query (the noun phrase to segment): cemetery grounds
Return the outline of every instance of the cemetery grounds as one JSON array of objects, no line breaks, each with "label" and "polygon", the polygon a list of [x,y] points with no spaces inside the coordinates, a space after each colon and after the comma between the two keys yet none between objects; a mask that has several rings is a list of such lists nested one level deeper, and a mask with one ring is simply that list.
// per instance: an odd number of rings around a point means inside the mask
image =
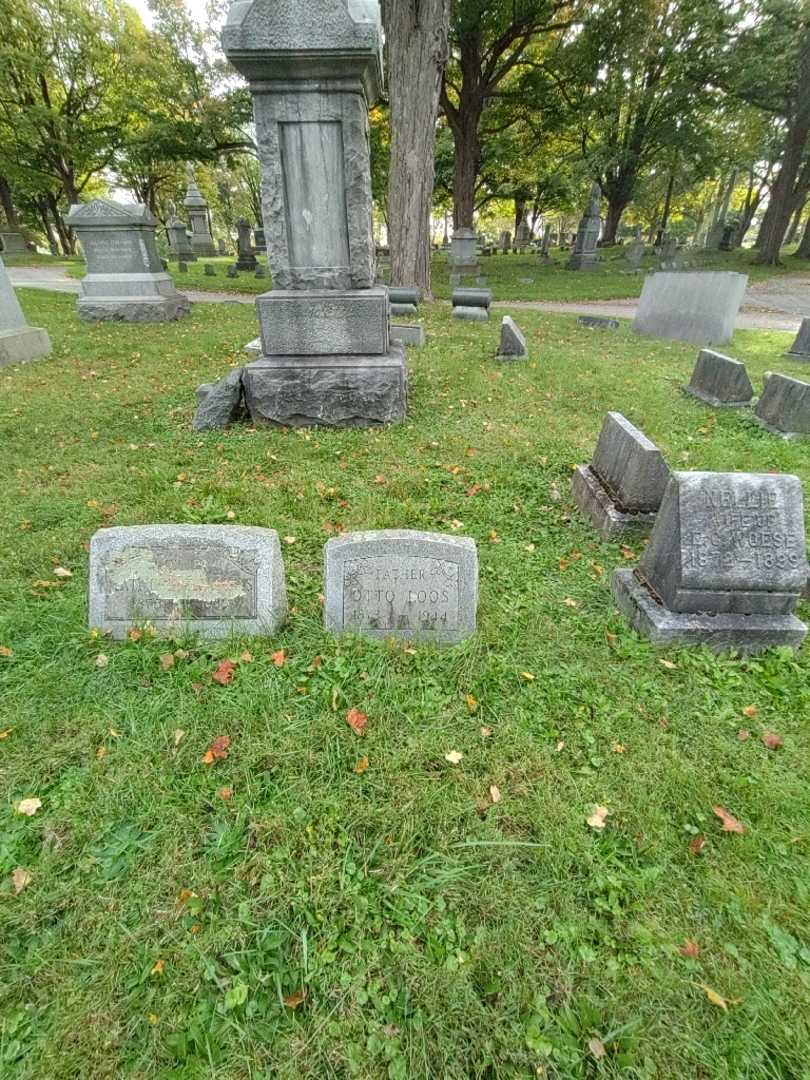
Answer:
[{"label": "cemetery grounds", "polygon": [[[55,347],[51,360],[0,373],[5,478],[0,519],[0,779],[5,798],[0,836],[0,1075],[18,1080],[347,1078],[704,1078],[805,1080],[810,1056],[810,818],[808,811],[810,652],[776,651],[746,660],[693,650],[657,652],[619,618],[608,591],[612,569],[635,564],[642,546],[600,542],[570,501],[571,467],[590,458],[606,410],[619,410],[647,433],[677,469],[798,473],[810,492],[807,442],[786,443],[757,428],[744,410],[712,411],[683,396],[696,348],[579,328],[573,317],[512,311],[529,339],[529,361],[495,364],[500,313],[485,325],[452,322],[447,305],[425,306],[429,346],[408,353],[412,392],[407,422],[381,431],[256,430],[247,424],[198,436],[190,428],[196,386],[243,362],[242,346],[256,334],[252,307],[196,305],[190,319],[164,326],[80,325],[72,296],[20,291],[30,324],[48,328]],[[106,524],[229,523],[275,527],[282,536],[291,609],[289,624],[271,639],[165,642],[138,627],[122,645],[92,635],[85,622],[88,538]],[[327,637],[321,626],[321,547],[341,530],[406,527],[473,536],[482,557],[478,635],[448,650]],[[807,367],[782,358],[792,334],[740,332],[724,351],[745,361],[758,389],[766,369],[807,377]],[[724,832],[715,807],[734,815],[745,832]],[[369,718],[361,735],[346,721],[351,709]],[[224,659],[234,663],[232,679],[212,679]],[[29,799],[42,802],[29,817],[17,809]]]}]

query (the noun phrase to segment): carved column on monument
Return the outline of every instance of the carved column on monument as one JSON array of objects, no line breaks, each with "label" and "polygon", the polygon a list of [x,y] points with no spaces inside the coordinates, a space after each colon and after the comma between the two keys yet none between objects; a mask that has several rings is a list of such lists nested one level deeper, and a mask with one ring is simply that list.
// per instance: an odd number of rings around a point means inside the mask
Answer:
[{"label": "carved column on monument", "polygon": [[218,253],[211,232],[209,211],[208,204],[197,185],[192,167],[189,163],[187,167],[187,191],[183,204],[188,212],[191,228],[191,245],[193,250],[197,255],[208,256],[214,256]]},{"label": "carved column on monument", "polygon": [[405,415],[407,382],[403,346],[389,340],[389,304],[387,288],[376,285],[367,109],[378,100],[382,84],[381,31],[378,0],[234,0],[221,38],[227,58],[248,80],[253,98],[259,158],[262,174],[263,222],[274,289],[257,299],[262,345],[262,357],[245,369],[246,400],[254,419],[284,424],[366,425],[401,420]]}]

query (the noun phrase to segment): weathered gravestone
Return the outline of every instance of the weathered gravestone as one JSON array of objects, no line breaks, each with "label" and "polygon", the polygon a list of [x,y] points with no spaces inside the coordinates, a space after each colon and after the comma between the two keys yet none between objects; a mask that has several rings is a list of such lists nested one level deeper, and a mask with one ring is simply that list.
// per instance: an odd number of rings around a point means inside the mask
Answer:
[{"label": "weathered gravestone", "polygon": [[489,317],[489,311],[492,301],[492,293],[489,289],[456,288],[452,294],[452,316],[458,319],[470,321],[487,321]]},{"label": "weathered gravestone", "polygon": [[805,361],[810,361],[810,318],[804,318],[795,341],[786,355],[791,358]]},{"label": "weathered gravestone", "polygon": [[241,271],[254,271],[258,264],[252,244],[252,232],[250,224],[245,218],[238,220],[236,224],[238,237],[237,242],[237,269]]},{"label": "weathered gravestone", "polygon": [[243,411],[244,399],[242,379],[244,369],[240,367],[230,372],[216,383],[203,384],[196,389],[197,407],[192,425],[194,430],[203,431],[221,429],[240,418]]},{"label": "weathered gravestone", "polygon": [[239,276],[239,270],[237,264],[229,264],[226,269],[226,277],[230,279],[237,279]]},{"label": "weathered gravestone", "polygon": [[802,484],[797,476],[677,472],[669,482],[648,547],[635,570],[616,570],[611,584],[615,602],[631,623],[656,645],[705,644],[716,651],[735,650],[748,654],[773,646],[800,646],[808,628],[793,615],[807,576]]},{"label": "weathered gravestone", "polygon": [[415,317],[418,313],[418,306],[421,300],[421,291],[417,288],[394,286],[389,288],[389,295],[391,315],[398,317]]},{"label": "weathered gravestone", "polygon": [[262,169],[263,221],[274,288],[257,299],[263,349],[262,357],[247,367],[244,380],[248,406],[254,420],[290,425],[364,426],[403,420],[408,402],[404,346],[390,340],[388,289],[375,284],[375,252],[372,232],[368,110],[379,98],[382,83],[381,30],[378,0],[256,0],[232,4],[222,37],[225,54],[249,82],[253,96],[258,152]]},{"label": "weathered gravestone", "polygon": [[743,363],[711,350],[703,349],[699,355],[689,385],[684,388],[686,393],[713,407],[746,407],[752,404],[754,390],[746,369]]},{"label": "weathered gravestone", "polygon": [[75,230],[83,248],[88,271],[82,282],[82,293],[77,304],[79,317],[89,321],[120,320],[134,322],[161,322],[177,319],[189,313],[191,307],[187,298],[178,292],[169,274],[163,271],[156,245],[155,233],[157,222],[146,206],[141,204],[122,204],[106,199],[96,198],[87,203],[74,205],[65,219],[66,224]]},{"label": "weathered gravestone", "polygon": [[258,225],[254,230],[254,245],[256,251],[262,254],[266,254],[267,247],[264,228]]},{"label": "weathered gravestone", "polygon": [[502,322],[501,335],[497,358],[503,360],[514,360],[528,357],[528,349],[525,337],[512,318],[504,315]]},{"label": "weathered gravestone", "polygon": [[226,256],[228,252],[226,243],[224,238],[220,237],[217,242],[217,247],[219,256]]},{"label": "weathered gravestone", "polygon": [[187,263],[197,261],[197,256],[193,248],[184,222],[176,217],[168,222],[166,228],[169,244],[169,258]]},{"label": "weathered gravestone", "polygon": [[18,300],[2,260],[0,258],[0,367],[28,362],[44,358],[51,353],[51,341],[46,330],[29,326],[26,321]]},{"label": "weathered gravestone", "polygon": [[619,320],[607,317],[586,315],[577,317],[577,325],[588,329],[611,330],[618,330],[620,326]]},{"label": "weathered gravestone", "polygon": [[574,270],[595,270],[598,265],[597,247],[601,228],[601,218],[600,214],[602,193],[601,188],[597,182],[592,185],[589,204],[581,221],[574,242],[574,249],[567,265],[567,269]]},{"label": "weathered gravestone", "polygon": [[572,489],[575,503],[605,540],[630,533],[645,534],[652,529],[671,474],[660,450],[651,440],[619,413],[610,411],[605,419],[591,464],[577,466],[573,476]]},{"label": "weathered gravestone", "polygon": [[475,633],[478,601],[478,555],[473,539],[405,530],[351,533],[328,541],[324,550],[325,594],[325,625],[327,630],[337,633],[347,631],[382,638],[388,637],[449,643],[459,642]]},{"label": "weathered gravestone", "polygon": [[503,231],[500,235],[499,245],[503,253],[506,254],[511,250],[512,242],[511,232],[507,231]]},{"label": "weathered gravestone", "polygon": [[775,374],[767,373],[764,390],[755,408],[755,416],[760,423],[769,430],[786,438],[810,435],[810,384],[783,374]]},{"label": "weathered gravestone", "polygon": [[684,341],[703,346],[726,343],[732,337],[738,312],[744,297],[748,279],[746,275],[720,271],[670,272],[660,271],[647,275],[633,326],[635,333],[655,338]]},{"label": "weathered gravestone", "polygon": [[21,254],[27,253],[29,249],[25,236],[18,228],[12,226],[0,224],[0,254],[6,255]]},{"label": "weathered gravestone", "polygon": [[544,229],[542,244],[541,248],[539,252],[539,257],[545,261],[550,260],[549,250],[551,245],[552,235],[552,224],[547,224]]},{"label": "weathered gravestone", "polygon": [[416,347],[424,346],[426,342],[426,335],[424,327],[421,323],[411,324],[398,324],[392,323],[390,329],[391,340],[400,342],[405,345]]},{"label": "weathered gravestone", "polygon": [[473,229],[459,228],[454,231],[451,242],[451,247],[448,262],[452,271],[463,276],[477,276],[480,272],[477,256],[477,236]]},{"label": "weathered gravestone", "polygon": [[532,243],[532,234],[529,225],[523,217],[517,228],[515,236],[515,249],[522,254]]},{"label": "weathered gravestone", "polygon": [[633,240],[624,248],[623,255],[625,261],[629,268],[633,270],[640,270],[645,255],[646,247],[641,235],[641,230],[637,229]]},{"label": "weathered gravestone", "polygon": [[231,634],[270,634],[285,622],[287,611],[285,576],[278,535],[274,530],[252,527],[199,525],[149,525],[99,530],[92,538],[90,552],[90,626],[123,640],[132,624],[149,621],[160,633],[196,632],[208,637],[227,637]]},{"label": "weathered gravestone", "polygon": [[213,264],[207,263],[204,266],[204,275],[212,277],[216,276],[216,270]]},{"label": "weathered gravestone", "polygon": [[218,253],[211,233],[210,214],[208,204],[197,185],[192,167],[189,163],[187,167],[187,191],[183,203],[188,213],[191,226],[191,245],[194,252],[202,256],[213,256]]}]

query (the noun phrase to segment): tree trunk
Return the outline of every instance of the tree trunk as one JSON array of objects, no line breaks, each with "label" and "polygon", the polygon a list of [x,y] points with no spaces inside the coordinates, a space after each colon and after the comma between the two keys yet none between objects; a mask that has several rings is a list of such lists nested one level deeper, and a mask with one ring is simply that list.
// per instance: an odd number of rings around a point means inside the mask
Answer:
[{"label": "tree trunk", "polygon": [[798,249],[796,253],[797,257],[805,259],[810,259],[810,217],[809,215],[805,224],[803,236]]},{"label": "tree trunk", "polygon": [[625,209],[629,203],[629,199],[622,195],[608,197],[608,210],[605,222],[602,238],[602,246],[608,246],[616,243],[616,236],[620,221]]},{"label": "tree trunk", "polygon": [[13,201],[10,185],[5,177],[0,176],[0,200],[7,223],[11,226],[18,226],[19,223]]},{"label": "tree trunk", "polygon": [[661,220],[661,229],[664,233],[668,226],[675,179],[675,168],[670,173],[665,199],[664,207]]},{"label": "tree trunk", "polygon": [[76,250],[74,233],[64,224],[57,200],[53,193],[49,192],[46,197],[49,209],[55,225],[59,238],[63,253],[66,255],[74,255]]},{"label": "tree trunk", "polygon": [[473,228],[475,207],[475,189],[481,157],[479,128],[485,102],[482,69],[482,30],[466,32],[461,39],[459,62],[461,73],[461,87],[458,104],[454,104],[448,96],[446,83],[442,84],[440,99],[454,138],[454,196],[453,219],[455,228]]},{"label": "tree trunk", "polygon": [[59,247],[51,223],[49,215],[47,202],[43,197],[39,197],[36,202],[37,210],[39,214],[52,256],[59,256]]},{"label": "tree trunk", "polygon": [[515,214],[514,235],[516,235],[518,228],[524,219],[526,206],[526,199],[517,196],[514,201],[515,207]]},{"label": "tree trunk", "polygon": [[796,207],[784,240],[785,245],[789,245],[794,243],[798,235],[804,208],[804,199]]},{"label": "tree trunk", "polygon": [[388,229],[391,254],[391,284],[419,287],[427,298],[431,296],[430,260],[431,252],[430,224],[435,172],[435,139],[437,111],[444,67],[448,57],[448,36],[450,0],[385,0],[383,14],[386,38],[388,83],[391,117],[391,156],[388,205]]}]

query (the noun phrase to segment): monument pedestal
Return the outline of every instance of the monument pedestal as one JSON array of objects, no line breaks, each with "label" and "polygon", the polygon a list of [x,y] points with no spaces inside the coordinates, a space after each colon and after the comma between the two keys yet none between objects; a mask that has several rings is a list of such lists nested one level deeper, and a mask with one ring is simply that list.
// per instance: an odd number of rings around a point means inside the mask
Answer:
[{"label": "monument pedestal", "polygon": [[24,327],[10,330],[0,330],[0,367],[30,362],[47,357],[51,351],[51,342],[47,331],[41,328],[31,327]]},{"label": "monument pedestal", "polygon": [[114,274],[88,274],[82,281],[84,295],[77,301],[77,310],[80,318],[86,321],[121,321],[147,323],[172,321],[189,314],[191,307],[190,300],[178,292],[170,275],[166,273],[127,274],[124,278]]}]

